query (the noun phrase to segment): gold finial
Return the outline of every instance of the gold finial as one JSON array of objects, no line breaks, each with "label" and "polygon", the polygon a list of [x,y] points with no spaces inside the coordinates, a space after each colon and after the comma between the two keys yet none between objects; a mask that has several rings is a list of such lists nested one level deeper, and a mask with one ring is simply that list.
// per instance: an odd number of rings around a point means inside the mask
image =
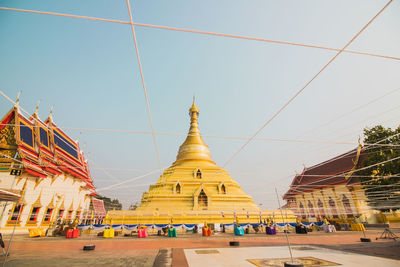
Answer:
[{"label": "gold finial", "polygon": [[19,107],[20,98],[21,92],[22,91],[19,91],[17,97],[16,101],[16,105],[14,106]]},{"label": "gold finial", "polygon": [[52,121],[53,117],[52,119],[53,108],[53,104],[50,109],[49,119]]},{"label": "gold finial", "polygon": [[194,116],[191,116],[195,113],[197,113],[198,116],[199,114],[199,110],[196,105],[195,102],[195,96],[193,96],[193,103],[190,109],[189,110],[189,114],[192,118]]},{"label": "gold finial", "polygon": [[38,110],[40,102],[40,99],[37,103],[34,114],[38,115]]}]

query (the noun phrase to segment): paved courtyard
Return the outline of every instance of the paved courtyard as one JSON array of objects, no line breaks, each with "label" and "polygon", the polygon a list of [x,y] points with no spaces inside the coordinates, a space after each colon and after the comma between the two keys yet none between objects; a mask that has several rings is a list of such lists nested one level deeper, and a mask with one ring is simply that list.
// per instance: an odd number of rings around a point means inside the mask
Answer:
[{"label": "paved courtyard", "polygon": [[[203,249],[184,249],[189,266],[193,267],[212,266],[236,266],[240,267],[263,266],[283,266],[283,262],[290,261],[290,255],[287,246],[271,246],[267,247],[255,247],[233,248]],[[351,253],[314,246],[296,246],[292,246],[292,253],[293,257],[296,261],[300,261],[304,263],[308,263],[313,266],[334,266],[338,265],[345,266],[355,266],[374,267],[378,266],[395,267],[400,266],[400,262],[396,260],[384,258]]]},{"label": "paved courtyard", "polygon": [[[5,266],[84,266],[88,265],[103,266],[197,266],[205,266],[267,266],[264,260],[270,258],[286,258],[290,256],[286,246],[285,234],[279,233],[275,236],[267,236],[263,234],[249,234],[242,237],[233,236],[230,232],[209,237],[204,237],[194,234],[182,234],[175,238],[153,236],[143,239],[119,236],[112,239],[105,239],[101,237],[93,237],[83,236],[76,239],[67,239],[63,237],[29,238],[25,235],[16,236]],[[392,240],[375,240],[380,234],[382,230],[368,230],[367,235],[374,241],[370,243],[361,243],[359,238],[363,235],[359,232],[340,232],[332,233],[314,232],[307,235],[297,235],[293,233],[289,235],[291,244],[295,247],[303,247],[308,246],[313,249],[294,249],[294,256],[299,257],[312,257],[341,264],[345,266],[361,266],[366,262],[375,266],[400,266],[400,243]],[[82,251],[83,246],[88,244],[95,244],[97,248],[93,251]],[[229,241],[240,241],[240,247],[229,247]],[[201,250],[212,250],[203,252],[195,252]],[[248,260],[259,260],[252,262]],[[6,235],[5,240],[9,240]]]}]

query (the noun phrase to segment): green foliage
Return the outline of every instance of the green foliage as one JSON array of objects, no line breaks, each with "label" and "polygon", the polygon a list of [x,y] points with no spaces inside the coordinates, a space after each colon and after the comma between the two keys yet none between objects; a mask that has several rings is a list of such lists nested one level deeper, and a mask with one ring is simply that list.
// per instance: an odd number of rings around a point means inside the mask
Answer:
[{"label": "green foliage", "polygon": [[[366,192],[368,199],[368,204],[373,208],[382,211],[396,210],[400,208],[400,158],[386,163],[381,164],[359,171],[354,175],[364,175],[369,177],[360,178],[362,184]],[[364,128],[364,137],[365,149],[363,153],[365,156],[361,168],[400,157],[400,126],[394,130],[379,125],[372,128]],[[367,145],[369,144],[376,144],[374,145]]]},{"label": "green foliage", "polygon": [[100,194],[97,198],[101,200],[103,200],[106,211],[113,210],[121,210],[122,208],[122,204],[118,201],[120,200],[116,199],[111,200],[110,198],[104,196],[100,196]]}]

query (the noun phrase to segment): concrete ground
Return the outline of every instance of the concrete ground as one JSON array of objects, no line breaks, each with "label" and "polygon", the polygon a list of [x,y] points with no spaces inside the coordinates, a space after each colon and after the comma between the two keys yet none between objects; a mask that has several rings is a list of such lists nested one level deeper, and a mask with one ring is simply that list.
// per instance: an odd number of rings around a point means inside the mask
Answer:
[{"label": "concrete ground", "polygon": [[[89,264],[99,266],[196,266],[188,260],[186,251],[189,249],[222,248],[235,253],[235,248],[229,248],[229,241],[240,241],[240,248],[249,247],[284,246],[287,242],[284,233],[279,233],[275,236],[268,236],[264,234],[250,234],[238,237],[230,233],[220,234],[209,237],[203,237],[197,234],[181,234],[176,238],[170,238],[162,236],[153,236],[143,239],[119,236],[111,239],[106,239],[96,236],[90,237],[86,235],[75,239],[68,239],[61,237],[28,238],[26,234],[16,236],[11,246],[10,255],[7,260],[6,266],[84,266]],[[333,233],[313,232],[306,235],[288,234],[292,245],[312,245],[318,248],[330,249],[368,255],[400,260],[400,243],[392,240],[375,240],[375,237],[379,237],[382,230],[369,230],[366,235],[372,239],[372,243],[361,243],[359,238],[363,235],[359,232],[339,232]],[[93,251],[82,251],[83,246],[88,244],[95,244],[97,248]],[[3,238],[7,241],[10,237],[6,236]],[[0,257],[1,262],[5,257]]]},{"label": "concrete ground", "polygon": [[[267,247],[248,247],[228,248],[206,249],[186,249],[184,250],[189,266],[193,267],[212,266],[221,266],[226,267],[235,266],[239,267],[264,266],[283,266],[284,262],[291,261],[290,253],[287,246],[269,246]],[[294,245],[291,251],[294,261],[301,262],[310,266],[333,266],[338,265],[350,267],[356,266],[373,267],[379,266],[392,267],[399,267],[400,261],[386,258],[358,254],[323,248],[316,246]]]}]

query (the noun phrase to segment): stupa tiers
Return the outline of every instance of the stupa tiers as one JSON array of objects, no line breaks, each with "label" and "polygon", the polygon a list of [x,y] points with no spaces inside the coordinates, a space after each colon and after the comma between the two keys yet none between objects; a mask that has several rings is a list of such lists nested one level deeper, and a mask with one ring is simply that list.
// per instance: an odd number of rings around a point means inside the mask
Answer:
[{"label": "stupa tiers", "polygon": [[[212,223],[232,222],[238,220],[242,222],[258,222],[262,219],[275,216],[279,220],[277,211],[261,211],[252,198],[244,192],[237,182],[231,178],[226,170],[216,165],[212,158],[208,147],[204,142],[201,136],[198,125],[199,110],[194,102],[189,110],[190,120],[190,128],[186,139],[180,147],[175,161],[170,167],[166,169],[156,183],[150,186],[149,191],[144,193],[139,207],[134,211],[110,211],[107,216],[115,223],[163,223],[168,223],[173,219],[173,223]],[[293,214],[289,210],[288,214],[290,221],[294,220]]]},{"label": "stupa tiers", "polygon": [[252,211],[259,211],[252,198],[243,192],[242,188],[230,176],[227,171],[216,165],[212,160],[208,146],[204,142],[201,136],[198,126],[198,121],[199,111],[194,102],[189,111],[190,119],[190,128],[185,141],[180,147],[176,160],[169,168],[165,170],[155,185],[150,186],[148,193],[144,193],[138,211],[150,210],[153,211],[159,210],[170,211],[196,211],[200,210],[221,211],[241,210]]}]

